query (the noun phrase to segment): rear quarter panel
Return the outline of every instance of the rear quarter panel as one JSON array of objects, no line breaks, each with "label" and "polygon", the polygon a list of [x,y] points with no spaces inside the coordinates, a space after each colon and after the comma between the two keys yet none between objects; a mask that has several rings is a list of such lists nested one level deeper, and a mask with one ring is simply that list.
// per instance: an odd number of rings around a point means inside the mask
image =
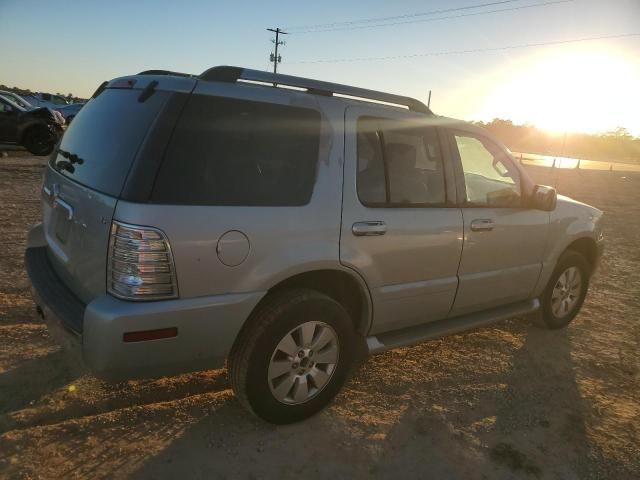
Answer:
[{"label": "rear quarter panel", "polygon": [[[202,81],[193,93],[214,94],[315,108],[321,113],[320,145],[315,184],[310,202],[305,206],[282,207],[202,206],[145,204],[119,201],[114,219],[127,223],[152,226],[161,229],[169,239],[175,260],[180,298],[189,298],[230,293],[265,291],[290,276],[307,271],[328,268],[339,268],[339,240],[342,194],[342,171],[344,148],[344,105],[334,100],[257,87],[229,85]],[[249,252],[245,260],[237,266],[227,266],[219,259],[216,249],[223,234],[232,230],[240,231],[249,239]]]}]

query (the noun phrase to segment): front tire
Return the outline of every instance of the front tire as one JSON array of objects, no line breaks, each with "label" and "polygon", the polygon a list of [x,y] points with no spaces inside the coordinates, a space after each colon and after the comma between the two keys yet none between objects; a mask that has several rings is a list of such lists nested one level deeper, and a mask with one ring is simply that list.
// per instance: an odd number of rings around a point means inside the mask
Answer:
[{"label": "front tire", "polygon": [[354,329],[349,315],[340,304],[324,294],[309,289],[296,289],[275,294],[263,303],[247,322],[240,333],[229,356],[228,368],[231,385],[237,398],[245,408],[264,420],[276,424],[293,423],[310,417],[326,406],[338,392],[346,379],[353,361],[356,342]]},{"label": "front tire", "polygon": [[52,134],[46,126],[40,125],[29,128],[24,134],[23,143],[24,147],[32,154],[38,156],[45,156],[51,153],[56,142],[56,140]]},{"label": "front tire", "polygon": [[572,251],[568,251],[562,254],[543,294],[541,300],[541,310],[536,323],[540,326],[550,329],[557,329],[565,327],[575,318],[583,304],[588,289],[591,272],[589,264],[581,254]]}]

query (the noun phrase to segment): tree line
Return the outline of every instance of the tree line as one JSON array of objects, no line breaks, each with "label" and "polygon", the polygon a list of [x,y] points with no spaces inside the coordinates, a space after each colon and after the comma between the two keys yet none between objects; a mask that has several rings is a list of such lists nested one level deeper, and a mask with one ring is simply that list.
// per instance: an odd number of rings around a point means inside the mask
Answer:
[{"label": "tree line", "polygon": [[[28,89],[22,89],[18,87],[9,87],[5,85],[0,84],[0,90],[8,91],[12,92],[21,96],[28,96],[38,92],[32,91]],[[75,96],[71,93],[64,94],[57,91],[55,94],[63,97],[71,103],[83,103],[87,101],[87,99]]]},{"label": "tree line", "polygon": [[621,127],[605,133],[599,134],[574,133],[558,134],[553,134],[531,125],[516,125],[509,120],[495,119],[488,123],[480,122],[475,123],[490,131],[512,151],[518,152],[556,156],[611,162],[640,163],[640,138],[632,136],[626,128]]}]

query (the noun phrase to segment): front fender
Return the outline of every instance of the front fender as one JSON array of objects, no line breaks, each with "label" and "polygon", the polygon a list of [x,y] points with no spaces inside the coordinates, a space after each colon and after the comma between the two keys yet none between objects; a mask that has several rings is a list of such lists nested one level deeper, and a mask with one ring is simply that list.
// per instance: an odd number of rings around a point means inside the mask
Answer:
[{"label": "front fender", "polygon": [[602,230],[601,225],[602,211],[590,206],[559,195],[557,207],[550,216],[549,234],[540,276],[534,292],[535,297],[541,295],[551,276],[560,256],[576,241],[582,239],[590,239],[597,245],[602,242]]}]

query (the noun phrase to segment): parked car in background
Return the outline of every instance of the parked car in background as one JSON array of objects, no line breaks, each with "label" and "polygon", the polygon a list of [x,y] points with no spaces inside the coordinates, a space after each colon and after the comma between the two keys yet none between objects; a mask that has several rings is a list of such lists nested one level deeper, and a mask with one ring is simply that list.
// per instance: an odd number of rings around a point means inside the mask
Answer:
[{"label": "parked car in background", "polygon": [[[42,107],[34,105],[28,101],[22,96],[10,91],[0,90],[0,94],[6,98],[12,101],[19,106],[27,110],[33,110]],[[59,110],[54,109],[50,107],[45,107],[50,109],[52,113],[60,122],[65,123],[65,118]]]},{"label": "parked car in background", "polygon": [[69,103],[64,96],[46,93],[39,93],[34,93],[25,97],[25,99],[34,106],[41,107],[46,107],[50,108],[55,109],[62,107],[69,104]]},{"label": "parked car in background", "polygon": [[77,114],[84,105],[84,103],[76,103],[72,104],[59,108],[58,110],[62,115],[68,125]]},{"label": "parked car in background", "polygon": [[324,407],[339,390],[359,355],[403,346],[525,315],[534,315],[538,324],[550,329],[566,327],[579,312],[603,248],[602,211],[558,194],[553,188],[535,184],[509,151],[486,131],[462,121],[436,116],[417,99],[327,82],[234,67],[214,67],[197,76],[152,71],[104,82],[67,130],[43,177],[42,222],[29,231],[25,261],[38,309],[56,340],[78,349],[85,363],[98,374],[119,379],[219,366],[227,359],[228,377],[237,398],[249,410],[269,422],[288,423],[306,418]]},{"label": "parked car in background", "polygon": [[29,152],[35,155],[49,155],[61,136],[64,119],[56,117],[51,110],[45,107],[28,110],[20,106],[7,97],[0,95],[0,143],[24,146]]},{"label": "parked car in background", "polygon": [[19,106],[27,110],[30,110],[38,107],[35,107],[23,97],[13,92],[8,91],[4,90],[0,90],[0,95],[12,101]]}]

